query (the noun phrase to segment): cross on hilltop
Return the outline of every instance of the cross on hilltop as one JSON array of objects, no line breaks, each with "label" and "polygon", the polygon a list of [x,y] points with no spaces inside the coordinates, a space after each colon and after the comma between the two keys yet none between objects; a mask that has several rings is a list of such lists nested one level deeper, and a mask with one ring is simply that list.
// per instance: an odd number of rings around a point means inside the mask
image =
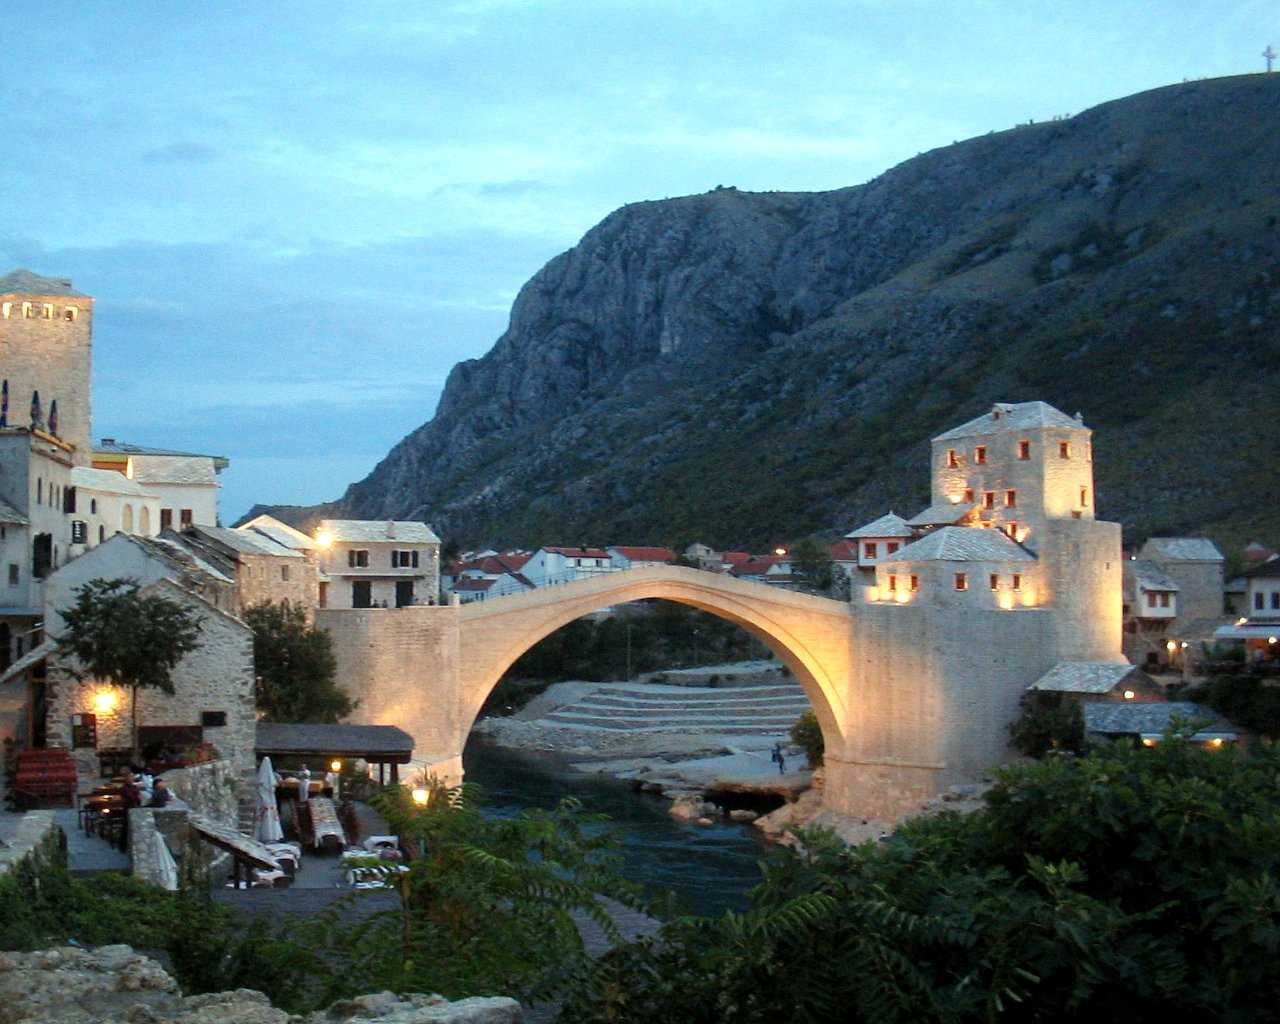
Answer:
[{"label": "cross on hilltop", "polygon": [[1266,72],[1271,73],[1274,59],[1279,56],[1269,43],[1262,55],[1266,61]]}]

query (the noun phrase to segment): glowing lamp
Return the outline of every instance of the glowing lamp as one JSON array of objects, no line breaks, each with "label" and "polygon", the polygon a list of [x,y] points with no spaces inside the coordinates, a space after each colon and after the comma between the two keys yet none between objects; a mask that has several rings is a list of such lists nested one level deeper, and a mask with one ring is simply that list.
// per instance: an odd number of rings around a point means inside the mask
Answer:
[{"label": "glowing lamp", "polygon": [[879,588],[875,586],[866,588],[866,594],[868,602],[876,602],[879,598]]},{"label": "glowing lamp", "polygon": [[1157,740],[1153,738],[1142,738],[1142,743],[1144,747],[1155,747],[1157,744]]},{"label": "glowing lamp", "polygon": [[1126,700],[1133,700],[1136,695],[1134,690],[1130,689],[1123,690],[1123,698]]},{"label": "glowing lamp", "polygon": [[787,550],[783,547],[779,547],[774,549],[774,554],[777,556],[784,556],[787,554]]},{"label": "glowing lamp", "polygon": [[904,590],[899,590],[895,596],[895,600],[900,604],[908,603],[910,599],[910,595],[908,591]]},{"label": "glowing lamp", "polygon": [[1280,638],[1274,635],[1268,636],[1268,644],[1274,645],[1280,642]]},{"label": "glowing lamp", "polygon": [[415,804],[421,807],[425,807],[429,801],[429,792],[424,788],[415,788],[412,792],[412,798]]},{"label": "glowing lamp", "polygon": [[1238,626],[1242,626],[1248,624],[1248,617],[1240,617],[1235,624]]},{"label": "glowing lamp", "polygon": [[1221,737],[1214,737],[1209,740],[1209,745],[1214,748],[1218,748],[1222,747],[1224,742]]},{"label": "glowing lamp", "polygon": [[319,530],[315,536],[315,541],[318,546],[323,549],[327,549],[331,547],[333,540],[331,532],[327,530]]},{"label": "glowing lamp", "polygon": [[1180,643],[1180,648],[1184,650],[1189,647],[1189,643],[1185,641]]},{"label": "glowing lamp", "polygon": [[96,713],[102,715],[108,715],[115,711],[118,704],[118,699],[116,694],[110,690],[102,690],[95,694],[93,701],[93,705]]},{"label": "glowing lamp", "polygon": [[330,764],[330,770],[334,772],[340,772],[342,768],[342,761],[334,759]]},{"label": "glowing lamp", "polygon": [[1177,644],[1171,640],[1166,643],[1166,647],[1171,655],[1177,648]]},{"label": "glowing lamp", "polygon": [[1006,610],[1011,610],[1014,606],[1014,599],[1012,593],[1001,593],[998,598],[998,604],[1001,609]]}]

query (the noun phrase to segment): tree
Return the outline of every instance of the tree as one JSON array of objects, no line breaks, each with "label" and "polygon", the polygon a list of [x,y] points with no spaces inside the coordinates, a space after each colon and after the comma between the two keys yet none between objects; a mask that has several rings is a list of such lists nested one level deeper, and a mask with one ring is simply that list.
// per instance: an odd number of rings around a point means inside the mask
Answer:
[{"label": "tree", "polygon": [[59,652],[70,655],[77,663],[71,672],[77,680],[98,679],[129,689],[131,698],[131,747],[134,761],[140,758],[137,715],[137,695],[139,688],[155,689],[170,696],[175,693],[172,672],[185,655],[196,648],[200,625],[192,608],[159,594],[143,594],[137,580],[97,578],[76,589],[76,604],[60,611],[66,629],[57,642]]},{"label": "tree", "polygon": [[814,589],[825,591],[831,586],[833,563],[826,546],[814,538],[806,538],[796,545],[792,554],[791,563],[795,574],[803,578],[806,584]]},{"label": "tree", "polygon": [[256,684],[256,705],[266,720],[276,722],[337,722],[352,712],[357,704],[335,683],[336,663],[328,633],[308,625],[303,606],[284,601],[279,603],[263,602],[244,611],[243,618],[253,631]]},{"label": "tree", "polygon": [[804,750],[809,766],[814,769],[823,765],[825,741],[815,712],[811,709],[804,711],[790,729],[790,739]]},{"label": "tree", "polygon": [[1084,747],[1084,728],[1083,717],[1079,706],[1059,693],[1030,693],[1023,696],[1019,716],[1009,726],[1012,745],[1022,754],[1039,759],[1051,750],[1058,750],[1079,753]]}]

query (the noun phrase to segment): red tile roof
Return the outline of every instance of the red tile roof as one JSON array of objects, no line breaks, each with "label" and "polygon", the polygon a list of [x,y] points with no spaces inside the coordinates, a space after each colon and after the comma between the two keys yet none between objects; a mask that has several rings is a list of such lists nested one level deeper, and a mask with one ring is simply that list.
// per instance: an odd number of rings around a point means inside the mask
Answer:
[{"label": "red tile roof", "polygon": [[676,554],[672,549],[664,547],[629,546],[613,546],[608,550],[615,552],[632,561],[649,561],[672,562],[677,558]]},{"label": "red tile roof", "polygon": [[455,591],[487,591],[496,581],[492,579],[463,578],[455,582],[452,588]]},{"label": "red tile roof", "polygon": [[847,540],[841,540],[829,545],[829,554],[833,561],[858,561],[858,542]]},{"label": "red tile roof", "polygon": [[721,557],[721,561],[730,563],[731,565],[735,565],[750,561],[753,557],[750,553],[739,551],[727,551],[722,553]]},{"label": "red tile roof", "polygon": [[605,550],[595,548],[544,546],[543,551],[560,554],[567,557],[587,557],[608,559],[609,555]]}]

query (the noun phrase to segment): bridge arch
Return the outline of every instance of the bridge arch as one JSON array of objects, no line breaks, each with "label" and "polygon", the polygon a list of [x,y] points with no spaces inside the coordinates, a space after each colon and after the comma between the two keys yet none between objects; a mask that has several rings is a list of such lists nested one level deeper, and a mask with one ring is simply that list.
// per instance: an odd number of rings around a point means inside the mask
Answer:
[{"label": "bridge arch", "polygon": [[459,668],[459,724],[464,742],[490,693],[517,658],[547,636],[576,619],[609,606],[645,599],[662,599],[694,607],[740,626],[770,648],[789,669],[805,692],[821,726],[828,751],[845,749],[845,694],[851,664],[849,607],[846,603],[819,598],[684,567],[661,566],[614,572],[520,595],[469,604],[460,609],[460,648],[467,654]]}]

